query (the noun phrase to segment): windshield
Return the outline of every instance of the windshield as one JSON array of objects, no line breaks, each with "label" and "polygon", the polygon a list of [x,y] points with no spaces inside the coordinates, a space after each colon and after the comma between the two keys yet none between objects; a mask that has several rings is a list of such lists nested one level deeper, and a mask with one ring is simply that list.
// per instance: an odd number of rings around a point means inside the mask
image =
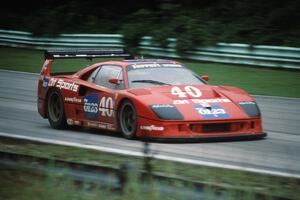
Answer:
[{"label": "windshield", "polygon": [[127,74],[128,78],[129,88],[143,87],[159,85],[174,85],[187,84],[191,85],[196,84],[200,84],[202,85],[206,83],[201,79],[201,78],[191,71],[179,65],[181,67],[142,67],[128,66],[127,69]]}]

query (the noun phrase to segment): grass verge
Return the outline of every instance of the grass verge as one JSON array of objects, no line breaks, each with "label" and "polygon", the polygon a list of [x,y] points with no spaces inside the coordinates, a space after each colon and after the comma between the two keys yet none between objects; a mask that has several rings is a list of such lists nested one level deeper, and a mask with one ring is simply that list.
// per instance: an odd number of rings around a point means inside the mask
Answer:
[{"label": "grass verge", "polygon": [[[252,94],[268,95],[275,96],[296,97],[300,98],[300,71],[291,71],[279,69],[274,69],[232,65],[211,63],[203,63],[199,62],[183,61],[185,65],[201,75],[208,74],[211,79],[208,83],[219,85],[229,85],[241,88]],[[39,72],[43,63],[43,51],[17,48],[4,47],[0,47],[0,68],[2,69],[31,72]],[[84,59],[74,59],[70,60],[58,60],[54,62],[53,68],[53,72],[76,71],[85,67],[93,63],[112,59],[95,59],[91,62]]]},{"label": "grass verge", "polygon": [[[300,183],[299,179],[287,178],[278,177],[252,173],[208,167],[158,160],[151,160],[154,173],[160,173],[167,174],[171,176],[178,176],[189,180],[211,185],[221,186],[227,188],[235,188],[245,192],[247,194],[259,193],[268,196],[269,199],[276,198],[299,199],[300,195]],[[16,140],[5,138],[1,138],[0,143],[0,151],[20,153],[27,155],[50,158],[55,158],[70,161],[95,165],[116,166],[123,164],[128,161],[138,169],[143,169],[143,159],[141,158],[108,153],[91,150],[62,146],[38,143],[22,140]],[[10,190],[8,185],[12,183],[6,178],[1,183],[0,188],[6,188]],[[1,171],[0,174],[1,177],[8,176],[10,172]],[[23,191],[23,184],[17,185],[19,193]],[[11,175],[10,177],[15,181],[19,181],[17,176]],[[6,198],[9,192],[1,191],[5,193],[1,195]]]}]

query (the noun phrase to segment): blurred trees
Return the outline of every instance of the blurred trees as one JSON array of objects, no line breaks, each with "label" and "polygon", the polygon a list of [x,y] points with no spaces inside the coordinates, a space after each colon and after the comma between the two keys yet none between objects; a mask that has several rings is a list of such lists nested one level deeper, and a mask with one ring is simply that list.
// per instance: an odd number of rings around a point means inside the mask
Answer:
[{"label": "blurred trees", "polygon": [[136,47],[142,36],[151,36],[162,46],[166,46],[169,42],[165,39],[169,37],[177,38],[178,42],[177,50],[181,53],[196,46],[203,46],[213,44],[220,41],[225,42],[260,44],[294,46],[300,47],[300,0],[230,0],[192,0],[188,1],[170,0],[155,0],[151,1],[143,0],[138,1],[122,0],[115,1],[109,0],[94,1],[90,0],[68,0],[64,1],[56,0],[42,0],[35,2],[10,0],[8,4],[1,7],[0,20],[0,29],[11,29],[29,31],[37,35],[47,35],[54,36],[60,33],[124,33],[126,45],[136,52]]}]

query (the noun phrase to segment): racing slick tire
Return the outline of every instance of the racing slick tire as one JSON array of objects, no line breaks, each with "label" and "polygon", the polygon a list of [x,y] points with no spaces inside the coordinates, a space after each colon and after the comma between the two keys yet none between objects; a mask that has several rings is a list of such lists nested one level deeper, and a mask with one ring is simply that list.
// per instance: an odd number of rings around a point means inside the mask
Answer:
[{"label": "racing slick tire", "polygon": [[121,132],[124,137],[128,139],[133,139],[136,137],[137,125],[137,115],[135,107],[131,101],[127,100],[125,100],[121,105],[119,115],[119,120]]},{"label": "racing slick tire", "polygon": [[48,95],[47,102],[47,112],[48,120],[50,124],[51,127],[55,129],[63,129],[67,127],[66,119],[65,116],[64,105],[62,97],[59,91],[55,90],[51,90]]}]

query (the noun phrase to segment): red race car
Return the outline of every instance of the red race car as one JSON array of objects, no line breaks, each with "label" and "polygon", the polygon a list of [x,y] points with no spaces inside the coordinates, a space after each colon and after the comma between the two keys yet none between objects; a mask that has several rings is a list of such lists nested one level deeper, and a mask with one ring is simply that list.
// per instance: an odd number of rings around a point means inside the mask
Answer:
[{"label": "red race car", "polygon": [[135,60],[111,61],[94,64],[70,75],[57,75],[51,74],[51,64],[56,59],[70,58],[119,57],[130,57],[121,49],[107,49],[105,50],[50,51],[45,51],[45,62],[41,72],[38,87],[38,110],[41,116],[48,119],[51,126],[56,129],[66,128],[68,126],[80,126],[103,129],[115,132],[121,132],[124,137],[130,139],[137,137],[162,139],[166,138],[179,139],[236,138],[261,138],[266,136],[262,129],[262,124],[260,111],[254,99],[243,90],[233,87],[207,85],[208,77],[204,76],[200,77],[185,67],[179,62],[167,60]]}]

